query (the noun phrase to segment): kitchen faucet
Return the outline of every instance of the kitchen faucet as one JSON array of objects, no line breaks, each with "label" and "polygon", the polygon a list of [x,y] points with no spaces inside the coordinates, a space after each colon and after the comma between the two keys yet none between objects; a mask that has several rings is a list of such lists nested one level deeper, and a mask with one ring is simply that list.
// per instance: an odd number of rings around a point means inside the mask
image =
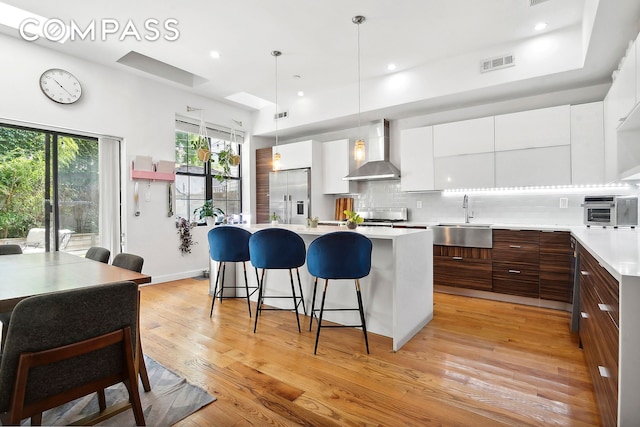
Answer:
[{"label": "kitchen faucet", "polygon": [[463,204],[462,206],[465,211],[465,218],[464,222],[467,223],[469,223],[470,218],[473,218],[473,211],[470,216],[469,212],[469,208],[468,203],[469,205],[469,199],[467,194],[465,194],[463,200]]}]

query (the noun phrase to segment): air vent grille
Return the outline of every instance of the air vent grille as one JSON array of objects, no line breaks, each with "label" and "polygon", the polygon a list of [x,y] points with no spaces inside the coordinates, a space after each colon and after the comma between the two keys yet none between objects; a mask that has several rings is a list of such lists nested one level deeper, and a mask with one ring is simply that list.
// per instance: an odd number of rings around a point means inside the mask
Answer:
[{"label": "air vent grille", "polygon": [[283,111],[281,112],[276,113],[278,114],[274,114],[274,120],[278,120],[286,118],[289,116],[288,111]]},{"label": "air vent grille", "polygon": [[515,66],[515,58],[513,54],[511,54],[498,57],[482,60],[480,66],[480,71],[485,72],[492,71],[508,67]]},{"label": "air vent grille", "polygon": [[529,0],[529,3],[531,7],[547,1],[549,0]]}]

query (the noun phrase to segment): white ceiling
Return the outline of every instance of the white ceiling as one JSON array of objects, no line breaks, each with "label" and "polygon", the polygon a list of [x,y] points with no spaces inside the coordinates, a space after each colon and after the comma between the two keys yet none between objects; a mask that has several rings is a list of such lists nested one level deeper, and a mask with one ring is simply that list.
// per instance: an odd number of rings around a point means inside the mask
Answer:
[{"label": "white ceiling", "polygon": [[[284,52],[278,61],[279,104],[285,108],[297,102],[297,90],[304,90],[306,103],[336,89],[354,86],[357,80],[357,26],[350,21],[354,15],[364,15],[367,21],[360,26],[361,48],[361,80],[368,81],[385,78],[390,61],[397,65],[396,73],[418,70],[451,58],[469,56],[476,52],[495,52],[496,56],[504,53],[504,47],[524,43],[541,34],[559,34],[565,31],[582,31],[584,10],[598,0],[547,0],[531,7],[528,0],[239,0],[232,1],[206,0],[173,1],[167,0],[112,0],[101,2],[69,0],[46,2],[39,0],[5,0],[5,2],[48,18],[59,18],[66,22],[73,20],[83,28],[92,20],[115,18],[123,25],[131,19],[142,33],[146,18],[177,19],[180,36],[177,42],[118,40],[117,36],[110,36],[107,41],[69,41],[63,44],[41,40],[36,43],[76,56],[138,74],[147,74],[121,64],[116,61],[129,52],[134,51],[198,76],[204,82],[191,87],[172,82],[168,83],[223,102],[225,97],[238,92],[245,92],[275,102],[275,63],[270,51],[277,50]],[[638,0],[600,0],[590,44],[573,48],[585,52],[585,65],[582,69],[554,71],[550,68],[546,75],[517,82],[511,81],[502,88],[498,82],[469,96],[475,102],[489,102],[511,96],[545,93],[562,87],[575,88],[608,82],[629,41],[637,35],[640,4]],[[436,105],[441,108],[464,104],[466,88],[463,93],[451,93],[436,100],[420,99],[404,103],[389,98],[388,105],[376,101],[375,115],[399,118],[427,112]],[[335,116],[302,118],[288,129],[284,123],[280,131],[293,136],[301,132],[353,124],[358,101],[349,99],[353,111]],[[548,27],[539,34],[532,29],[538,21],[548,22]],[[208,53],[213,50],[219,51],[222,58],[212,59]]]}]

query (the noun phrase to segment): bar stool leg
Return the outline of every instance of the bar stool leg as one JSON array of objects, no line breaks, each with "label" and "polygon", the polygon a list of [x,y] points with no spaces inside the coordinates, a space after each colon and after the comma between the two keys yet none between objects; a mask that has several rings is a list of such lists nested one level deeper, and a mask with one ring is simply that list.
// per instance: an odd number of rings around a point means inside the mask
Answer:
[{"label": "bar stool leg", "polygon": [[300,277],[299,270],[300,269],[296,268],[298,283],[299,288],[303,307],[304,314],[306,315],[306,310],[301,283]]},{"label": "bar stool leg", "polygon": [[226,262],[222,262],[222,271],[221,286],[219,300],[220,298],[220,303],[222,303],[223,295],[224,291],[224,287],[226,271]]},{"label": "bar stool leg", "polygon": [[251,311],[250,300],[249,295],[250,297],[249,291],[247,274],[246,267],[246,262],[243,261],[243,267],[245,283],[246,295],[249,313],[249,314],[251,318]]},{"label": "bar stool leg", "polygon": [[324,285],[320,311],[317,328],[316,339],[314,349],[314,355],[316,355],[319,338],[322,320],[326,294],[328,283],[328,279],[325,279],[325,283]]},{"label": "bar stool leg", "polygon": [[[256,316],[254,322],[254,333],[256,332],[258,319],[259,315],[261,311],[261,308],[263,296],[263,286],[265,270],[263,269],[262,271],[261,278],[259,278],[258,285],[258,302],[256,312]],[[257,267],[256,269],[256,275],[257,273]]]},{"label": "bar stool leg", "polygon": [[309,330],[310,332],[312,329],[312,323],[314,314],[315,302],[317,286],[318,278],[316,277],[314,281],[314,285],[312,299],[312,303],[310,315]]},{"label": "bar stool leg", "polygon": [[369,354],[369,349],[366,325],[362,301],[360,284],[359,279],[355,279],[357,296],[358,303],[359,309],[362,325],[364,336],[366,346],[367,354]]},{"label": "bar stool leg", "polygon": [[294,308],[296,315],[297,324],[299,332],[301,332],[300,322],[298,309],[298,305],[293,278],[292,272],[290,268],[289,270],[290,280],[293,298]]},{"label": "bar stool leg", "polygon": [[214,292],[212,297],[212,301],[210,313],[210,317],[212,317],[212,314],[214,306],[217,293],[219,279],[220,275],[221,267],[222,262],[218,262],[218,267],[216,275],[216,279],[214,288]]}]

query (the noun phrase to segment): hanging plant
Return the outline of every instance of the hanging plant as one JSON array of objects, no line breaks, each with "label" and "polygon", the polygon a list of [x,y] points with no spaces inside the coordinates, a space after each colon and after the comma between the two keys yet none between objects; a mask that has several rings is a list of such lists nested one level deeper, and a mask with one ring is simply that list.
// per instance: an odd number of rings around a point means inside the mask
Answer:
[{"label": "hanging plant", "polygon": [[178,229],[178,233],[180,237],[180,244],[179,249],[182,254],[191,253],[191,246],[198,243],[193,241],[191,233],[191,225],[187,219],[183,218],[179,218],[177,224]]},{"label": "hanging plant", "polygon": [[211,152],[210,153],[209,143],[207,137],[199,136],[197,140],[192,141],[192,147],[196,152],[197,156],[200,161],[205,162],[209,161]]}]

